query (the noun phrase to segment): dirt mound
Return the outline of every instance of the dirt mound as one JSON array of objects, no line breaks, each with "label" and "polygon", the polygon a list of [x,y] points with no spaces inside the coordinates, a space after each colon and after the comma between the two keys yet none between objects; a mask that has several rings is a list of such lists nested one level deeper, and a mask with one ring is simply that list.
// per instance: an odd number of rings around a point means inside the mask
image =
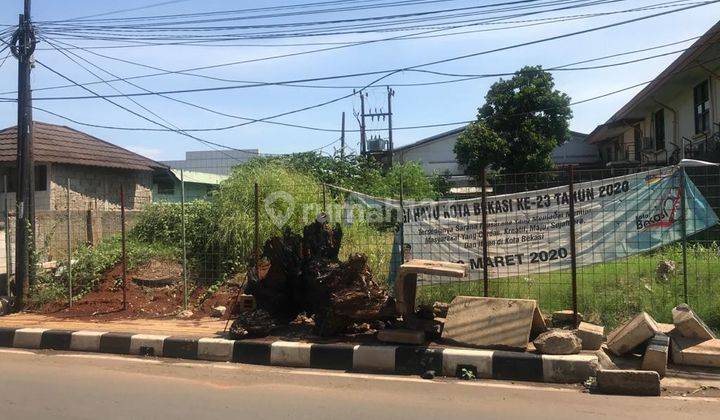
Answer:
[{"label": "dirt mound", "polygon": [[[126,288],[127,300],[127,308],[123,310],[122,265],[117,265],[105,273],[97,288],[73,303],[73,307],[67,307],[67,302],[47,304],[36,312],[62,317],[104,319],[172,318],[183,309],[183,288],[182,265],[175,261],[153,259],[144,265],[128,272]],[[237,288],[224,286],[208,296],[206,287],[200,287],[193,289],[188,298],[188,307],[193,313],[192,318],[200,318],[209,316],[211,309],[219,305],[230,307],[237,293]]]}]

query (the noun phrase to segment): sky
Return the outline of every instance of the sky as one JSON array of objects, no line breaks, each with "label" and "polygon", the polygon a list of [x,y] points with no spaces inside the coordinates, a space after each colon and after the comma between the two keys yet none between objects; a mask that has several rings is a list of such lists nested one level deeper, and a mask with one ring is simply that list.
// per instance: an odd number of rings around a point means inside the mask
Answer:
[{"label": "sky", "polygon": [[[460,34],[461,30],[435,32],[454,35],[430,38],[398,39],[282,58],[253,62],[196,72],[218,78],[257,82],[282,81],[402,68],[569,33],[670,10],[681,6],[696,5],[704,1],[673,1],[619,0],[609,3],[542,14],[531,18],[614,12],[655,4],[657,9],[622,13],[520,27],[521,22],[480,26],[484,31]],[[427,66],[422,69],[457,74],[511,73],[528,64],[549,67],[690,39],[701,35],[720,19],[720,2],[702,7],[566,38]],[[277,118],[272,121],[339,130],[343,111],[346,115],[348,149],[358,150],[358,123],[354,116],[361,104],[351,88],[365,86],[380,76],[371,75],[316,82],[337,89],[267,86],[227,90],[173,94],[173,97],[227,114],[258,119],[327,102],[346,96],[327,105]],[[128,42],[70,39],[43,26],[43,22],[100,14],[96,19],[220,11],[244,8],[288,5],[323,0],[259,1],[182,0],[178,1],[126,0],[119,2],[80,0],[33,0],[32,20],[41,28],[35,59],[74,81],[83,83],[99,80],[49,45],[67,42],[84,47],[128,46]],[[399,86],[408,83],[449,80],[453,77],[406,71],[391,75],[368,89],[367,108],[387,108],[387,84],[395,90],[392,107],[394,128],[472,120],[495,77],[428,86]],[[343,43],[399,36],[423,31],[418,29],[408,32],[398,31],[267,40],[232,41],[232,45],[167,45],[124,48],[92,49],[98,53],[168,71],[314,50],[334,45],[296,46],[272,45],[304,42]],[[159,127],[102,99],[42,100],[52,96],[92,96],[89,92],[77,87],[44,91],[36,89],[69,83],[38,63],[32,71],[34,105],[83,123],[127,127]],[[258,122],[223,131],[193,132],[197,138],[239,149],[256,148],[265,153],[285,153],[319,149],[330,154],[338,146],[338,132],[322,132]],[[601,69],[553,72],[557,87],[577,102],[653,79],[680,53],[675,53],[630,64]],[[67,125],[157,160],[182,159],[186,151],[213,149],[206,143],[172,132],[125,131],[88,127],[36,110],[34,120]],[[156,96],[143,96],[134,98],[143,108],[123,97],[114,101],[155,121],[159,117],[179,128],[220,128],[242,122],[235,118],[221,116]],[[290,23],[311,20],[360,19],[367,17],[496,4],[503,0],[472,1],[452,0],[429,2],[389,8],[298,16],[243,20],[242,24]],[[642,88],[639,87],[573,107],[572,131],[588,132],[602,123]],[[160,77],[133,79],[133,83],[149,91],[198,89],[239,84],[170,73]],[[115,76],[130,77],[158,71],[96,56],[83,50],[74,51]],[[0,97],[13,98],[17,87],[17,66],[14,58],[0,53]],[[458,126],[393,131],[395,146],[407,144]],[[22,10],[22,0],[6,0],[0,12],[0,24],[13,26]],[[692,40],[674,46],[591,63],[606,64],[672,52],[688,47]],[[16,125],[16,104],[0,101],[0,127]],[[112,86],[124,93],[141,92],[138,88],[119,81]],[[110,86],[98,84],[87,87],[100,94],[116,94]],[[378,4],[392,0],[354,0],[359,3]],[[372,121],[368,128],[384,128],[383,122]],[[99,77],[112,78],[97,68],[91,68]],[[105,13],[138,7],[142,9],[109,14]]]}]

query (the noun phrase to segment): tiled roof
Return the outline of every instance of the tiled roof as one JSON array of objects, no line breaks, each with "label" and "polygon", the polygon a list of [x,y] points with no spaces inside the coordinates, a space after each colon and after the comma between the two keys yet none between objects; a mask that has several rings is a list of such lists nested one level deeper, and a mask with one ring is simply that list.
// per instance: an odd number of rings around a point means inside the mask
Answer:
[{"label": "tiled roof", "polygon": [[[137,170],[149,170],[167,168],[167,166],[115,145],[69,127],[39,122],[35,121],[33,127],[33,138],[34,160],[38,162],[58,163]],[[16,162],[16,146],[17,130],[15,126],[0,131],[0,162]]]}]

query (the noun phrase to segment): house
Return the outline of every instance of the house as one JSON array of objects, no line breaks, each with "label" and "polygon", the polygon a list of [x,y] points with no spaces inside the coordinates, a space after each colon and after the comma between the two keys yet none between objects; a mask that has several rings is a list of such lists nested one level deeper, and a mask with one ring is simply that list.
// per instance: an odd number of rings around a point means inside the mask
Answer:
[{"label": "house", "polygon": [[[66,258],[68,249],[86,243],[96,243],[121,231],[120,200],[121,184],[125,194],[126,222],[128,227],[132,226],[136,216],[144,206],[152,201],[153,174],[167,172],[168,168],[164,165],[90,135],[65,126],[51,124],[35,121],[33,127],[34,184],[36,243],[38,251],[48,260]],[[8,219],[0,222],[0,277],[6,273],[14,254],[14,242],[17,177],[16,162],[17,156],[16,127],[0,130],[0,208]]]},{"label": "house", "polygon": [[720,162],[720,60],[720,22],[718,22],[666,68],[651,82],[603,124],[597,127],[589,136],[588,141],[599,148],[603,165],[608,167],[659,166],[678,163],[681,158],[688,158]]},{"label": "house", "polygon": [[[152,201],[152,185],[153,173],[167,170],[166,166],[103,140],[68,127],[40,122],[33,122],[33,151],[35,166],[35,211],[52,210],[67,210],[68,184],[70,192],[70,209],[75,210],[120,210],[120,185],[124,186],[125,202],[127,210],[137,210]],[[14,209],[17,173],[16,166],[16,127],[0,130],[0,192],[6,179],[7,184],[7,202],[4,192],[0,194],[0,199]]]},{"label": "house", "polygon": [[233,167],[243,163],[255,157],[261,156],[258,149],[248,149],[244,150],[224,150],[202,151],[187,151],[185,160],[173,160],[160,162],[174,169],[180,169],[197,172],[224,175],[229,175]]},{"label": "house", "polygon": [[184,184],[185,201],[188,202],[196,200],[207,199],[212,191],[217,188],[220,183],[228,178],[227,176],[186,170],[172,169],[167,172],[156,174],[153,179],[153,200],[157,202],[172,202],[177,203],[182,201],[183,182]]},{"label": "house", "polygon": [[[457,163],[454,148],[458,136],[465,130],[465,126],[451,130],[393,149],[393,161],[402,162],[419,161],[427,175],[435,173],[453,175],[459,182],[464,176],[464,169]],[[578,164],[595,165],[599,160],[596,146],[587,144],[585,134],[571,131],[567,141],[556,147],[552,154],[553,161],[558,165]]]}]

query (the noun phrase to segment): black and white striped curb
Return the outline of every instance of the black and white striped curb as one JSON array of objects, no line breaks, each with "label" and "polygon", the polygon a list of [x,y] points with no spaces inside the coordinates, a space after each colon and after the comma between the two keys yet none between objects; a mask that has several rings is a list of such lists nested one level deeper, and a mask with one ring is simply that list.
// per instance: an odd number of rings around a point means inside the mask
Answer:
[{"label": "black and white striped curb", "polygon": [[594,375],[598,365],[598,358],[594,355],[579,355],[557,356],[505,351],[407,346],[341,344],[326,344],[280,341],[229,340],[220,338],[208,338],[88,331],[75,331],[39,328],[14,328],[0,327],[0,347],[6,347],[107,353],[129,355],[142,355],[195,360],[218,361],[261,365],[329,369],[359,372],[405,374],[421,374],[429,370],[435,371],[437,375],[455,377],[464,369],[473,373],[475,377],[508,380],[565,383],[579,383]]}]

